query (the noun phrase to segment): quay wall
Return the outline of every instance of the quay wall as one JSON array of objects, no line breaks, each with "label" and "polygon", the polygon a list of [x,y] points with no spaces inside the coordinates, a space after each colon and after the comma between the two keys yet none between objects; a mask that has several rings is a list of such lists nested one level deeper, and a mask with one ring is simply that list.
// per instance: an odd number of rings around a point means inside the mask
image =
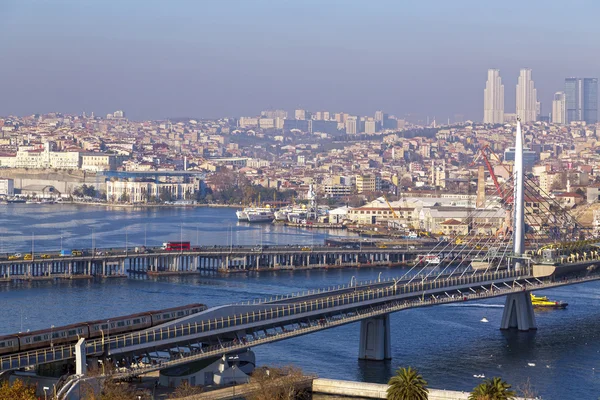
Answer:
[{"label": "quay wall", "polygon": [[14,169],[2,169],[0,176],[13,179],[15,189],[21,189],[33,186],[53,186],[63,194],[67,194],[72,193],[75,188],[85,184],[95,186],[97,190],[106,191],[106,185],[103,177],[97,181],[95,172],[76,170],[63,170],[45,169],[41,170],[16,168]]},{"label": "quay wall", "polygon": [[[355,397],[363,399],[386,399],[388,386],[387,384],[380,384],[361,382],[318,378],[313,380],[312,391],[316,393],[351,397]],[[428,400],[468,400],[469,396],[468,392],[433,389],[429,388]],[[517,400],[525,400],[518,397]]]}]

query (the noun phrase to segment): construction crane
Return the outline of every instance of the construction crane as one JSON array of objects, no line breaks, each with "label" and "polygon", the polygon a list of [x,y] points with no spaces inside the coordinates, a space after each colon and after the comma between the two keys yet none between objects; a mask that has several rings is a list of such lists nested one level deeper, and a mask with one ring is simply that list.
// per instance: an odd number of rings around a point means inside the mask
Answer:
[{"label": "construction crane", "polygon": [[478,154],[470,165],[470,166],[474,166],[477,162],[481,156],[489,172],[492,179],[497,192],[500,197],[505,201],[510,202],[511,198],[510,194],[503,193],[502,189],[500,185],[497,177],[486,153],[486,149],[490,154],[490,155],[495,157],[502,167],[504,168],[510,173],[509,169],[503,165],[501,160],[499,156],[488,146],[490,145],[485,145],[480,149]]},{"label": "construction crane", "polygon": [[387,198],[384,193],[383,197],[386,203],[391,211],[394,218],[395,219],[400,219],[400,218],[395,211],[389,202]]}]

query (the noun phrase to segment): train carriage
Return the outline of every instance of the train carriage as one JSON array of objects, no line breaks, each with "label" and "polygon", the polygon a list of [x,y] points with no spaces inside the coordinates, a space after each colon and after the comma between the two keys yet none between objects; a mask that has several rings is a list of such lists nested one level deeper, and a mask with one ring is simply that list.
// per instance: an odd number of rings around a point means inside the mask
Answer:
[{"label": "train carriage", "polygon": [[148,312],[131,315],[87,322],[89,329],[89,337],[94,338],[127,332],[141,330],[152,326],[152,321],[151,314]]},{"label": "train carriage", "polygon": [[20,351],[22,351],[44,347],[48,347],[52,345],[57,345],[76,342],[81,338],[89,338],[89,332],[87,323],[79,323],[70,325],[35,331],[18,334],[20,346]]},{"label": "train carriage", "polygon": [[151,312],[152,318],[152,326],[158,325],[164,323],[180,318],[206,310],[208,306],[201,304],[191,304],[184,306],[177,307],[161,310],[153,311]]},{"label": "train carriage", "polygon": [[19,340],[18,336],[14,335],[8,335],[6,336],[0,336],[0,355],[6,354],[10,354],[19,351]]}]

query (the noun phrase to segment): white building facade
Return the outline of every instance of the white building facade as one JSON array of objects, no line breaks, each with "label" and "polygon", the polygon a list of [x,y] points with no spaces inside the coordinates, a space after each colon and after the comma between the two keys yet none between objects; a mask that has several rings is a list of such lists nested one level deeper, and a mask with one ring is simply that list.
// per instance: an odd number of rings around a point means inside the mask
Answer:
[{"label": "white building facade", "polygon": [[484,117],[483,122],[487,124],[502,124],[504,121],[504,85],[502,84],[500,74],[498,69],[488,69],[488,76],[485,89],[484,90]]},{"label": "white building facade", "polygon": [[537,90],[535,89],[534,82],[532,79],[532,71],[528,68],[521,69],[516,88],[516,113],[523,123],[536,121],[538,113],[539,107],[537,99]]}]

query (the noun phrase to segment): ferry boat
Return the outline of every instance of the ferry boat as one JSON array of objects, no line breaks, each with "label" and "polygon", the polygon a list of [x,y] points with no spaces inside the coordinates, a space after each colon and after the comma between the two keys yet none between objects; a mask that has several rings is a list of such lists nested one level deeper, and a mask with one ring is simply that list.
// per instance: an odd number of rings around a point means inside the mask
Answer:
[{"label": "ferry boat", "polygon": [[248,211],[254,210],[251,208],[244,208],[244,209],[236,211],[236,214],[238,221],[248,221]]},{"label": "ferry boat", "polygon": [[561,301],[556,301],[550,300],[545,296],[535,296],[532,292],[531,295],[532,304],[534,308],[544,308],[563,309],[567,307],[568,303]]},{"label": "ferry boat", "polygon": [[426,255],[418,255],[417,258],[419,261],[419,263],[425,263],[431,265],[439,265],[441,261],[440,257],[438,255],[428,254]]},{"label": "ferry boat", "polygon": [[248,222],[271,222],[275,218],[274,211],[269,207],[264,208],[256,208],[247,212],[247,217]]}]

